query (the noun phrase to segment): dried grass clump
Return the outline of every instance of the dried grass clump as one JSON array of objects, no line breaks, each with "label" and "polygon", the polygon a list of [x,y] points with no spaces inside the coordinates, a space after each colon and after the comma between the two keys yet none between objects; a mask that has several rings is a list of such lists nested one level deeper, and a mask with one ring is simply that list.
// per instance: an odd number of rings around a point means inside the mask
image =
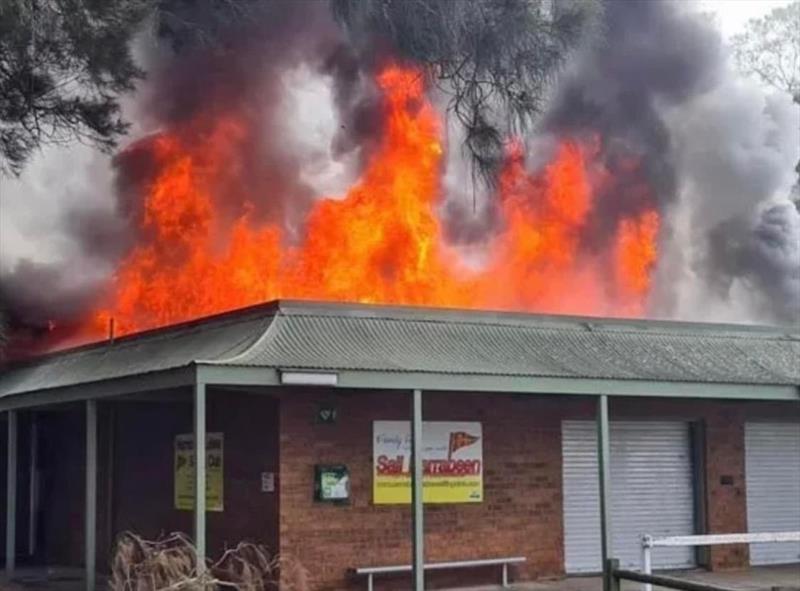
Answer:
[{"label": "dried grass clump", "polygon": [[195,557],[195,549],[190,539],[182,533],[173,533],[153,541],[146,540],[131,532],[125,532],[118,538],[112,564],[112,576],[109,584],[111,591],[214,591],[224,588],[230,588],[239,591],[309,591],[309,579],[307,570],[297,561],[283,557],[271,557],[264,546],[243,542],[225,551],[220,559],[213,563],[209,562],[202,573],[198,573]]}]

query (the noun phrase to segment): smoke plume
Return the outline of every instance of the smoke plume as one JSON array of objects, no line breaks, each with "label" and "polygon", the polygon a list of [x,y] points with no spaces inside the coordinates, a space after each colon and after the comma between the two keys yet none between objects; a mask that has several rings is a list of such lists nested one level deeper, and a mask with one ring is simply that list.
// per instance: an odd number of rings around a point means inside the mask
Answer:
[{"label": "smoke plume", "polygon": [[[137,49],[149,78],[124,108],[135,124],[127,147],[110,161],[83,148],[46,150],[20,180],[2,179],[0,227],[0,305],[15,327],[78,323],[84,311],[102,299],[118,261],[141,238],[142,192],[159,171],[153,148],[159,132],[166,129],[191,146],[211,141],[218,118],[233,113],[247,128],[234,149],[224,208],[234,218],[246,208],[254,219],[280,223],[294,237],[302,236],[304,216],[318,196],[338,196],[358,173],[379,140],[383,107],[371,75],[378,60],[351,47],[323,2],[276,1],[236,22],[195,11],[190,29],[165,22],[160,30],[142,35]],[[662,216],[659,261],[649,305],[651,316],[755,322],[800,322],[800,214],[788,198],[800,149],[800,113],[789,97],[772,95],[735,73],[718,31],[686,3],[663,0],[611,0],[605,4],[603,36],[580,50],[553,87],[551,101],[539,127],[525,139],[530,170],[546,161],[552,138],[570,137],[597,143],[597,159],[610,174],[593,206],[591,230],[581,236],[581,248],[588,253],[607,248],[619,221],[655,205]],[[464,182],[466,168],[455,130],[450,126],[447,164],[443,174],[442,214],[448,239],[461,245],[477,245],[497,228],[496,204]]]},{"label": "smoke plume", "polygon": [[[619,216],[641,206],[641,193],[623,187],[644,176],[668,222],[662,236],[662,255],[650,307],[652,315],[687,319],[777,322],[800,322],[800,234],[797,209],[787,200],[794,177],[792,168],[800,152],[800,115],[788,96],[769,95],[734,72],[718,31],[683,2],[633,0],[608,2],[606,12],[606,32],[601,44],[589,47],[563,81],[544,126],[547,131],[560,135],[600,133],[602,157],[616,180],[593,213],[604,221],[595,235],[585,235],[590,250],[608,237]],[[641,159],[641,168],[632,174],[621,165],[630,155]]]}]

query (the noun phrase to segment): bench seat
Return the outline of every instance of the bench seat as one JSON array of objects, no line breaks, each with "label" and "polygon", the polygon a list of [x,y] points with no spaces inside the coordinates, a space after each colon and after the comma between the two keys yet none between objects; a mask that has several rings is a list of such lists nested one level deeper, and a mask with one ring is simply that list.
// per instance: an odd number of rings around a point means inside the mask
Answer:
[{"label": "bench seat", "polygon": [[[504,588],[508,587],[508,565],[526,562],[526,557],[517,556],[515,557],[493,558],[470,560],[426,563],[423,567],[425,571],[458,569],[463,568],[476,568],[490,566],[502,566],[502,584]],[[413,568],[409,563],[405,565],[377,566],[356,568],[352,571],[356,576],[367,576],[367,591],[373,591],[374,576],[412,572]]]}]

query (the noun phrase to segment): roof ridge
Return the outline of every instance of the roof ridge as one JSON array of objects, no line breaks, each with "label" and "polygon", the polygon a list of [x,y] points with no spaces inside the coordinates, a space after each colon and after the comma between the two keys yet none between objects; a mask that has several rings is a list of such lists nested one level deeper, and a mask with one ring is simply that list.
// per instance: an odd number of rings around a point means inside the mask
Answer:
[{"label": "roof ridge", "polygon": [[[746,339],[757,338],[764,340],[785,340],[800,341],[800,330],[796,329],[759,325],[737,325],[642,319],[622,319],[598,317],[596,325],[589,317],[537,315],[511,312],[506,320],[487,318],[482,321],[468,318],[402,317],[375,314],[355,315],[343,313],[337,315],[334,308],[328,313],[311,310],[295,309],[285,313],[282,307],[280,311],[284,317],[329,318],[355,318],[360,320],[397,322],[401,323],[414,322],[433,324],[459,324],[471,326],[509,326],[539,330],[557,331],[567,329],[577,332],[592,332],[596,334],[645,334],[657,336],[694,336],[701,334],[705,337]],[[660,323],[641,327],[625,324],[629,322]],[[661,325],[675,322],[672,327]],[[441,309],[447,312],[458,312],[450,309]],[[718,327],[719,331],[713,331],[713,327]]]}]

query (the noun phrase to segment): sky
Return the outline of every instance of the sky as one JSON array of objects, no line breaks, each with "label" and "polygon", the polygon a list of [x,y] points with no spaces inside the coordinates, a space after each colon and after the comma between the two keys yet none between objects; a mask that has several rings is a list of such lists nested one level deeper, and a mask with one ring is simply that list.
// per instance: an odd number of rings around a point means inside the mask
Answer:
[{"label": "sky", "polygon": [[774,9],[790,4],[793,0],[697,0],[699,10],[713,13],[717,19],[717,23],[723,35],[727,39],[743,30],[746,23],[750,19],[763,17]]}]

